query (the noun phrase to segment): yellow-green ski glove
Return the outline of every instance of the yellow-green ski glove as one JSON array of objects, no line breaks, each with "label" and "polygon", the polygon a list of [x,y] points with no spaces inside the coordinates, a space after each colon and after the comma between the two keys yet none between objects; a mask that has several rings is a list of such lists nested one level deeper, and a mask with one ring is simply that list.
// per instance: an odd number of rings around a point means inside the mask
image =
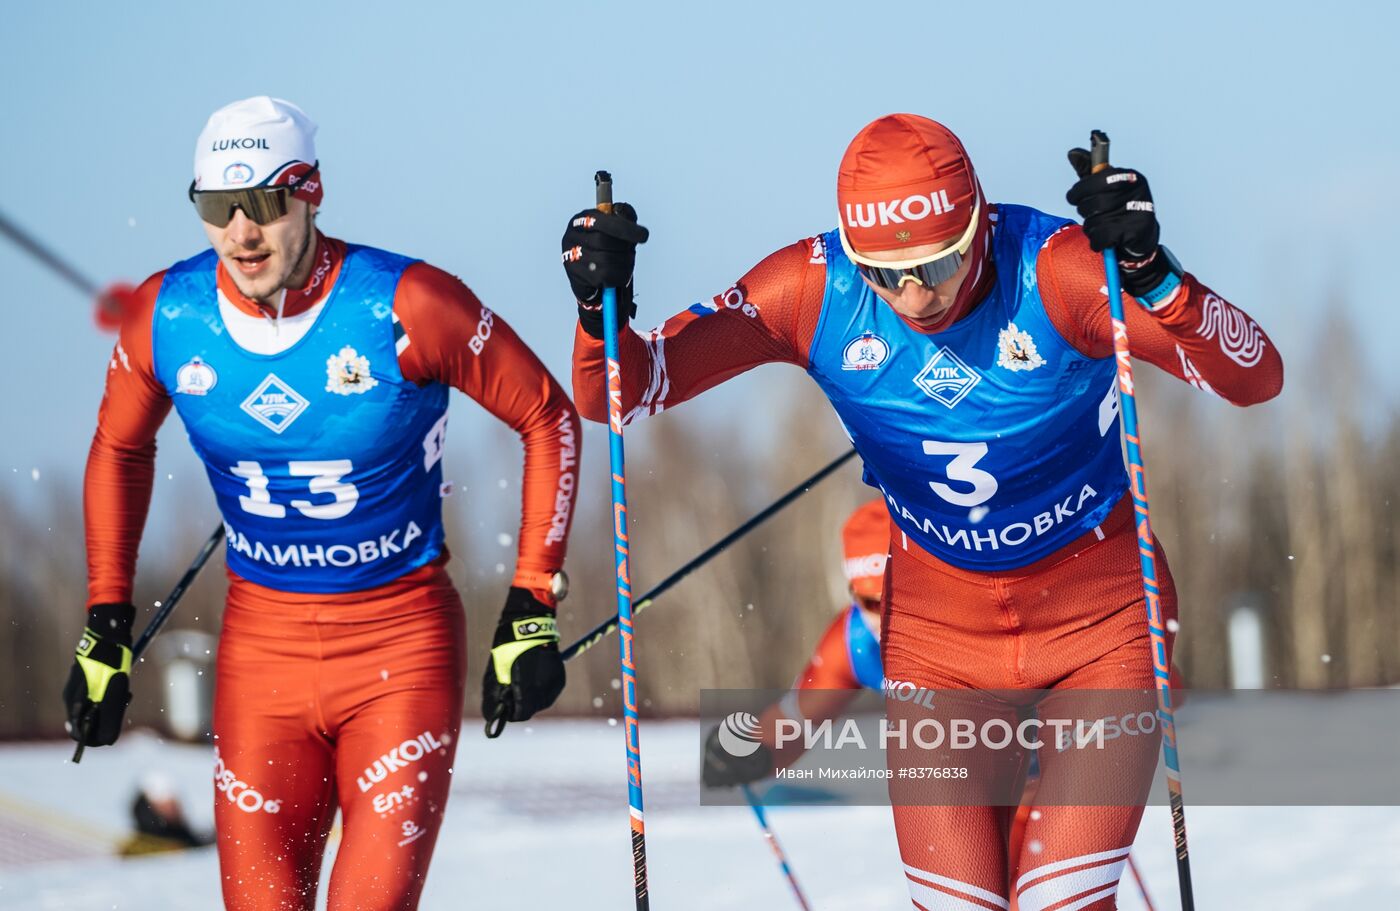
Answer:
[{"label": "yellow-green ski glove", "polygon": [[498,624],[483,682],[482,710],[488,737],[498,736],[506,722],[525,721],[554,703],[565,685],[565,671],[558,647],[559,638],[553,609],[538,601],[527,589],[511,587]]},{"label": "yellow-green ski glove", "polygon": [[131,604],[97,604],[90,608],[86,627],[76,647],[74,663],[63,692],[70,736],[89,747],[114,744],[120,734],[124,713],[131,700],[130,684],[132,632],[135,611]]}]

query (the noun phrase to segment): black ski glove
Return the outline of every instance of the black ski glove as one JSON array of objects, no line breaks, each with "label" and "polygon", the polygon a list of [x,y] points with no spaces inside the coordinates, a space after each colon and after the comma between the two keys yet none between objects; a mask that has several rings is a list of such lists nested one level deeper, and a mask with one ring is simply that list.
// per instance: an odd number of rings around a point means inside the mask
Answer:
[{"label": "black ski glove", "polygon": [[482,710],[488,737],[498,737],[506,722],[524,721],[552,705],[564,688],[565,671],[558,647],[559,638],[554,611],[539,601],[525,588],[511,587],[498,624],[488,666],[483,679]]},{"label": "black ski glove", "polygon": [[633,296],[633,272],[637,245],[648,240],[649,231],[637,223],[637,214],[629,203],[616,203],[611,214],[595,209],[584,210],[571,218],[562,239],[562,261],[577,302],[580,323],[586,332],[595,339],[603,339],[602,304],[601,288],[610,287],[617,289],[618,331],[636,312]]},{"label": "black ski glove", "polygon": [[715,725],[706,738],[702,771],[702,782],[706,788],[733,787],[752,783],[772,775],[775,767],[772,752],[765,746],[759,743],[754,753],[738,758],[726,750],[719,737],[719,726]]},{"label": "black ski glove", "polygon": [[130,684],[132,632],[135,610],[130,603],[94,605],[90,608],[86,627],[76,647],[74,663],[63,691],[70,737],[88,746],[112,745],[120,735],[124,713],[131,700]]},{"label": "black ski glove", "polygon": [[1080,178],[1066,194],[1067,201],[1075,206],[1083,222],[1083,229],[1092,249],[1098,253],[1111,246],[1117,250],[1122,288],[1134,297],[1143,297],[1161,284],[1173,269],[1166,256],[1159,254],[1160,229],[1149,185],[1144,175],[1134,170],[1109,166],[1096,173],[1091,173],[1091,153],[1083,148],[1069,150],[1068,159]]}]

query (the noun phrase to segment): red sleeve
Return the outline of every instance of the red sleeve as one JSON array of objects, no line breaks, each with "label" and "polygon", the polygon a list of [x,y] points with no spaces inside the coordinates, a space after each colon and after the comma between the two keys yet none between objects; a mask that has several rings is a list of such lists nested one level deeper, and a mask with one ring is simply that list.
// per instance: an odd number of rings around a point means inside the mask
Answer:
[{"label": "red sleeve", "polygon": [[[837,614],[823,634],[807,663],[792,683],[792,690],[782,701],[766,710],[759,721],[763,741],[771,750],[776,748],[777,722],[781,719],[822,721],[839,717],[862,687],[851,664],[847,642],[847,626],[850,612],[848,608]],[[802,751],[789,744],[775,754],[778,767],[785,767],[796,761]]]},{"label": "red sleeve", "polygon": [[83,489],[88,578],[88,604],[130,602],[138,550],[149,506],[153,486],[157,431],[172,406],[168,394],[155,376],[152,353],[152,313],[165,272],[160,272],[147,279],[136,291],[132,305],[124,319],[108,367],[105,391],[87,462]]},{"label": "red sleeve", "polygon": [[[1242,406],[1259,403],[1278,395],[1283,383],[1283,364],[1277,349],[1254,320],[1187,273],[1175,294],[1152,312],[1125,295],[1125,319],[1133,356],[1151,363],[1198,388]],[[1053,235],[1042,249],[1037,260],[1037,277],[1047,312],[1058,331],[1079,351],[1096,359],[1113,356],[1112,332],[1104,283],[1102,255],[1092,252],[1080,226],[1072,225]]]},{"label": "red sleeve", "polygon": [[860,689],[861,685],[851,664],[847,638],[847,629],[850,619],[849,608],[838,613],[824,632],[808,662],[794,680],[793,688],[801,690],[833,690]]},{"label": "red sleeve", "polygon": [[[622,379],[622,409],[626,421],[670,408],[728,379],[767,362],[786,362],[805,367],[824,292],[825,260],[820,238],[810,238],[779,250],[760,262],[725,292],[677,314],[649,333],[623,332],[619,338]],[[584,417],[601,423],[607,420],[604,342],[592,338],[580,328],[576,331],[573,378],[575,401]]]},{"label": "red sleeve", "polygon": [[443,382],[462,391],[519,434],[524,445],[522,514],[514,585],[530,589],[542,602],[553,604],[546,578],[563,566],[576,493],[580,435],[580,420],[569,398],[541,362],[499,315],[483,306],[461,280],[425,263],[414,263],[402,274],[393,308],[405,335],[400,339],[399,365],[405,377],[415,383]]}]

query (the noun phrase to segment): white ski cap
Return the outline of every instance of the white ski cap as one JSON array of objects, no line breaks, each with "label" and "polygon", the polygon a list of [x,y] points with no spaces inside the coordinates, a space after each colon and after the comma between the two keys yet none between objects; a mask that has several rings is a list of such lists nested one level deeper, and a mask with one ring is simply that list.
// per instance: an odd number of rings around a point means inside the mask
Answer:
[{"label": "white ski cap", "polygon": [[314,143],[317,125],[294,103],[263,95],[235,102],[217,110],[210,116],[197,141],[194,159],[194,189],[202,191],[225,190],[293,183],[310,168],[295,165],[313,165],[317,160]]},{"label": "white ski cap", "polygon": [[173,780],[167,774],[157,771],[149,771],[142,776],[139,789],[152,803],[176,798],[177,794]]}]

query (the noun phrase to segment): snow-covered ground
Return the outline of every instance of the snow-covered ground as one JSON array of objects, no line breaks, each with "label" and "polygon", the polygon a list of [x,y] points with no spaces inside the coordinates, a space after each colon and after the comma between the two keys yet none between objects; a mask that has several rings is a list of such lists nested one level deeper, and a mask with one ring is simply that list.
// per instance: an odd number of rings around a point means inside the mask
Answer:
[{"label": "snow-covered ground", "polygon": [[[488,742],[469,723],[458,758],[456,781],[422,909],[534,907],[577,910],[633,907],[622,732],[604,722],[567,721],[510,728],[501,740]],[[70,747],[56,743],[0,746],[0,908],[30,911],[164,911],[220,908],[216,854],[210,849],[126,860],[109,856],[128,826],[128,806],[140,777],[157,769],[175,782],[196,827],[212,822],[211,750],[166,744],[137,733],[111,748],[89,751],[80,767],[69,764]],[[1285,911],[1393,908],[1400,890],[1400,814],[1390,808],[1193,808],[1188,815],[1198,908]],[[795,905],[749,810],[698,806],[698,734],[694,722],[652,723],[642,728],[650,873],[654,908],[795,909]],[[908,908],[908,903],[887,808],[782,808],[770,810],[770,820],[816,910],[825,911]],[[1139,836],[1135,855],[1159,911],[1177,907],[1170,822],[1165,808],[1149,808]],[[551,858],[548,875],[510,876],[523,856]],[[1119,904],[1126,911],[1145,907],[1125,878]]]}]

